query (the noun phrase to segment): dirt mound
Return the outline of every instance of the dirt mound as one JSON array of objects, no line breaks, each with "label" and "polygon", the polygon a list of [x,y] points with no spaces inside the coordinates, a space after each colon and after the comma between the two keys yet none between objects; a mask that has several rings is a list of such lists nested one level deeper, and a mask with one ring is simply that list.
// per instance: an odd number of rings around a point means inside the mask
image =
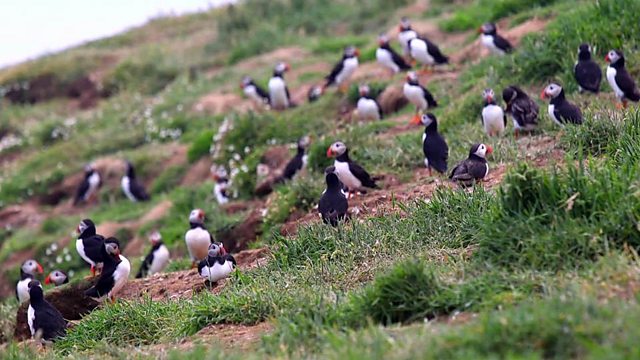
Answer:
[{"label": "dirt mound", "polygon": [[224,244],[224,247],[230,252],[243,250],[247,248],[249,244],[255,241],[256,237],[262,233],[262,229],[261,226],[263,221],[262,210],[258,208],[252,211],[241,223],[236,224],[229,228],[223,229],[216,233],[216,239]]},{"label": "dirt mound", "polygon": [[246,71],[252,71],[260,68],[264,68],[270,72],[277,62],[282,61],[287,61],[290,59],[301,59],[306,57],[309,55],[308,51],[300,47],[283,47],[270,52],[241,61],[235,66],[239,69]]},{"label": "dirt mound", "polygon": [[393,75],[389,70],[376,62],[368,62],[360,64],[354,73],[350,81],[351,84],[357,84],[365,82],[370,82],[374,81],[387,80],[391,79]]},{"label": "dirt mound", "polygon": [[202,329],[192,337],[196,339],[200,340],[205,339],[214,339],[227,349],[248,349],[252,346],[258,343],[263,335],[271,331],[273,327],[271,324],[265,322],[253,325],[219,324],[210,325]]},{"label": "dirt mound", "polygon": [[403,90],[403,84],[389,86],[379,95],[377,99],[384,114],[390,114],[398,111],[407,105],[408,101],[404,95]]},{"label": "dirt mound", "polygon": [[28,202],[18,205],[14,205],[8,206],[0,210],[0,228],[7,229],[13,228],[36,227],[44,220],[45,216],[33,202]]},{"label": "dirt mound", "polygon": [[199,160],[188,169],[180,183],[181,186],[189,186],[199,184],[205,181],[210,178],[211,173],[210,172],[211,162],[208,158],[204,158]]},{"label": "dirt mound", "polygon": [[231,93],[213,92],[202,97],[194,104],[193,109],[194,111],[213,115],[225,114],[231,112],[241,113],[256,109],[255,105],[252,101],[243,98],[237,94]]}]

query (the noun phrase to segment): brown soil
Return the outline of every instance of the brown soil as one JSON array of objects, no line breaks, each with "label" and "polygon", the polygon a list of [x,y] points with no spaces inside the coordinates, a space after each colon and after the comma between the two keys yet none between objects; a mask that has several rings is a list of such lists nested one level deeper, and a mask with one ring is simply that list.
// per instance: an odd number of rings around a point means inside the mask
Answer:
[{"label": "brown soil", "polygon": [[210,173],[211,162],[208,158],[204,158],[199,160],[188,169],[185,174],[180,183],[181,186],[190,186],[199,184],[204,182],[212,177]]},{"label": "brown soil", "polygon": [[262,336],[272,331],[273,327],[270,323],[265,322],[253,325],[219,324],[210,325],[204,328],[187,341],[187,344],[195,342],[213,339],[220,344],[226,349],[245,350],[249,350],[259,342]]},{"label": "brown soil", "polygon": [[290,59],[299,59],[307,57],[309,54],[307,50],[299,47],[286,47],[284,48],[280,48],[270,52],[242,61],[236,65],[236,68],[246,71],[252,71],[258,68],[267,68],[271,69],[280,61],[290,61]]}]

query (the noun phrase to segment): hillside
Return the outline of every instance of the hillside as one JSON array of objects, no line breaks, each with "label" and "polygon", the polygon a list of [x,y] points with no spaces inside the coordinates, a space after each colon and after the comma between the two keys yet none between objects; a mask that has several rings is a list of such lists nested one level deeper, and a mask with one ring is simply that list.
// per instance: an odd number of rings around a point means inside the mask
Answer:
[{"label": "hillside", "polygon": [[[637,251],[640,244],[640,192],[640,112],[636,103],[621,109],[605,78],[599,94],[580,93],[572,72],[580,43],[588,42],[600,67],[609,49],[622,49],[630,76],[640,81],[640,3],[633,0],[469,0],[277,1],[245,0],[239,4],[193,15],[157,19],[130,31],[0,71],[0,300],[0,357],[5,358],[338,358],[637,358],[640,276]],[[13,339],[18,307],[14,292],[22,261],[36,258],[47,272],[57,268],[70,274],[72,283],[47,293],[58,299],[81,289],[90,270],[76,252],[74,231],[83,218],[93,219],[100,234],[117,237],[132,265],[132,276],[116,304],[105,304],[76,319],[66,337],[44,350],[32,342]],[[377,36],[384,32],[398,51],[398,21],[408,16],[415,30],[440,46],[451,62],[418,76],[440,104],[432,110],[449,148],[449,168],[467,157],[472,143],[492,145],[487,178],[472,188],[462,190],[446,177],[425,169],[421,138],[425,127],[409,124],[415,110],[401,95],[406,73],[393,74],[376,62]],[[321,223],[316,205],[325,187],[324,169],[333,163],[326,149],[338,139],[348,145],[351,156],[377,179],[380,187],[349,200],[350,220],[334,228]],[[482,90],[493,88],[502,107],[502,89],[515,83],[540,105],[540,124],[536,132],[515,137],[510,119],[504,136],[488,137],[481,126]],[[192,208],[206,212],[206,226],[238,260],[238,272],[213,287],[207,287],[190,265],[184,240]],[[282,111],[269,110],[244,97],[237,85],[246,74],[264,87],[278,61],[287,61],[292,69],[285,75],[295,107]],[[315,103],[307,100],[308,89],[320,84],[349,44],[360,49],[359,65],[345,92],[330,87]],[[554,123],[538,94],[552,81],[563,85],[568,99],[582,109],[584,125],[561,127]],[[159,230],[172,255],[166,274],[132,280],[150,246],[147,239],[152,230]],[[476,28],[491,20],[516,49],[511,55],[495,56],[482,46]],[[294,153],[297,140],[309,134],[308,167],[291,182],[272,183]],[[368,83],[385,111],[382,121],[359,121],[355,112],[359,84]],[[95,198],[75,207],[73,199],[86,163],[100,171],[103,183]],[[131,203],[120,189],[127,159],[135,165],[137,177],[151,194],[151,201]],[[215,200],[211,167],[226,167],[232,179],[230,203],[220,206]],[[27,334],[23,318],[18,327]]]}]

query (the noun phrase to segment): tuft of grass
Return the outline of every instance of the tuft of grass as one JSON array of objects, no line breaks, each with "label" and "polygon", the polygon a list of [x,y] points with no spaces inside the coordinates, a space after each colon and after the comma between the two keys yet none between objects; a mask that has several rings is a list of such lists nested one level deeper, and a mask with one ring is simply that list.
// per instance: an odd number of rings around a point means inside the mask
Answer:
[{"label": "tuft of grass", "polygon": [[621,132],[621,119],[613,114],[605,114],[600,116],[596,115],[586,116],[582,126],[567,126],[560,140],[561,146],[575,157],[583,155],[598,156],[602,155],[606,153],[610,144],[615,143]]},{"label": "tuft of grass", "polygon": [[215,132],[210,130],[201,132],[195,139],[190,146],[187,153],[187,158],[190,163],[193,163],[206,155],[210,153],[210,149],[212,144],[212,139]]}]

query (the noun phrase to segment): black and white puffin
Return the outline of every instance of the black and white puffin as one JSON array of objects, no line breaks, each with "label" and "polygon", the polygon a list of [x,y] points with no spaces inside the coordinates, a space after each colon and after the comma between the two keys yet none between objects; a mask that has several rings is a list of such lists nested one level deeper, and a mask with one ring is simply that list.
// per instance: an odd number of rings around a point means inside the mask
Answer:
[{"label": "black and white puffin", "polygon": [[211,283],[214,283],[229,276],[237,266],[236,261],[233,256],[227,253],[222,244],[211,243],[213,244],[210,244],[206,258],[200,261],[197,268],[200,276]]},{"label": "black and white puffin", "polygon": [[163,244],[160,232],[155,231],[150,234],[149,239],[151,243],[152,247],[148,254],[144,259],[138,272],[135,278],[140,278],[162,272],[168,264],[170,259],[170,254],[168,248]]},{"label": "black and white puffin", "polygon": [[283,110],[292,106],[290,95],[284,79],[284,73],[290,70],[289,64],[281,62],[275,66],[272,78],[268,81],[269,97],[269,102],[272,109],[279,110]]},{"label": "black and white puffin", "polygon": [[483,179],[489,174],[489,166],[485,156],[493,152],[492,147],[481,143],[478,144],[475,144],[471,147],[468,158],[456,165],[453,169],[449,177],[453,181],[465,187],[470,186]]},{"label": "black and white puffin", "polygon": [[108,298],[111,302],[115,302],[115,298],[118,293],[124,286],[128,280],[131,268],[129,260],[120,254],[120,243],[115,237],[105,239],[102,251],[103,253],[103,268],[99,278],[94,286],[85,291],[86,296],[97,298]]},{"label": "black and white puffin", "polygon": [[563,87],[555,83],[551,83],[542,90],[541,95],[541,100],[550,99],[548,110],[549,115],[558,125],[563,126],[568,123],[573,124],[582,124],[583,118],[580,108],[566,100]]},{"label": "black and white puffin", "polygon": [[227,171],[223,166],[219,166],[211,169],[214,182],[215,182],[213,192],[215,197],[218,204],[221,205],[227,204],[230,200],[228,192],[231,183],[230,182]]},{"label": "black and white puffin", "polygon": [[625,59],[622,51],[616,50],[612,50],[605,56],[605,61],[609,64],[606,70],[606,77],[616,96],[621,102],[623,107],[627,107],[628,101],[636,102],[640,101],[640,91],[635,82],[625,68]]},{"label": "black and white puffin", "polygon": [[584,43],[579,46],[578,53],[578,60],[574,67],[574,75],[579,87],[580,92],[589,91],[597,94],[599,91],[602,78],[602,72],[600,67],[592,58],[590,45]]},{"label": "black and white puffin", "polygon": [[308,91],[307,96],[309,102],[314,102],[318,100],[322,95],[323,91],[323,87],[318,85],[314,85],[310,87]]},{"label": "black and white puffin", "polygon": [[85,171],[84,177],[81,183],[79,184],[73,203],[74,206],[80,203],[88,201],[92,195],[96,194],[97,191],[101,184],[101,179],[100,175],[93,165],[90,164],[85,166],[84,173]]},{"label": "black and white puffin", "polygon": [[449,62],[448,58],[442,54],[438,46],[425,38],[417,37],[412,39],[408,42],[411,57],[420,63],[424,66],[432,66],[446,64]]},{"label": "black and white puffin", "polygon": [[192,266],[195,267],[198,262],[206,258],[208,253],[209,245],[215,242],[212,236],[206,228],[204,224],[205,214],[203,210],[199,209],[193,209],[189,216],[189,221],[190,229],[185,234],[185,242],[192,262]]},{"label": "black and white puffin", "polygon": [[368,85],[359,85],[359,91],[360,97],[357,102],[357,112],[359,119],[363,121],[372,120],[379,120],[383,118],[382,110],[378,102],[375,98],[370,95],[370,89]]},{"label": "black and white puffin", "polygon": [[16,285],[16,297],[20,303],[24,302],[29,300],[29,288],[28,286],[31,281],[35,279],[36,274],[40,273],[41,274],[43,273],[43,269],[41,265],[36,261],[32,259],[28,259],[21,265],[20,272],[20,279]]},{"label": "black and white puffin", "polygon": [[256,103],[260,105],[269,105],[269,94],[265,90],[255,83],[253,79],[248,76],[244,76],[241,82],[240,86],[244,93],[248,98],[252,100]]},{"label": "black and white puffin", "polygon": [[296,154],[287,164],[284,169],[282,176],[282,180],[291,180],[297,173],[305,168],[307,164],[308,160],[308,156],[306,153],[306,151],[309,146],[311,141],[309,136],[303,136],[298,140],[297,145],[297,150]]},{"label": "black and white puffin", "polygon": [[329,224],[333,226],[337,226],[339,222],[346,219],[348,207],[348,200],[342,190],[342,184],[337,176],[335,166],[331,166],[325,169],[325,178],[327,187],[325,191],[323,192],[318,204],[318,210],[324,223]]},{"label": "black and white puffin", "polygon": [[389,39],[385,34],[381,34],[378,38],[378,42],[379,46],[376,51],[376,56],[377,62],[389,69],[395,74],[401,71],[405,71],[411,69],[411,65],[407,63],[403,57],[396,53],[394,49],[390,46]]},{"label": "black and white puffin", "polygon": [[431,93],[424,87],[420,85],[418,77],[415,72],[409,72],[407,75],[406,82],[403,87],[403,95],[417,108],[414,116],[412,122],[419,123],[421,119],[419,113],[425,111],[430,108],[437,107],[438,104]]},{"label": "black and white puffin", "polygon": [[342,58],[333,68],[330,74],[325,77],[326,81],[324,88],[334,85],[338,86],[344,92],[346,89],[347,82],[358,67],[358,57],[360,54],[359,50],[353,46],[347,46],[344,50]]},{"label": "black and white puffin", "polygon": [[62,337],[66,334],[67,323],[59,311],[45,299],[42,287],[39,281],[33,280],[28,283],[28,289],[30,297],[30,302],[27,311],[27,320],[32,338],[47,342],[53,341],[60,337]]},{"label": "black and white puffin", "polygon": [[374,189],[378,187],[374,180],[370,176],[361,166],[354,162],[349,157],[348,147],[343,142],[335,142],[327,149],[327,157],[335,157],[334,165],[336,174],[341,182],[348,190],[349,196],[353,193],[360,191],[364,192],[364,187]]},{"label": "black and white puffin", "polygon": [[419,123],[413,123],[416,124],[422,124],[426,127],[422,137],[423,151],[425,157],[424,162],[429,172],[430,177],[432,174],[432,168],[441,173],[446,173],[448,167],[447,163],[448,159],[448,145],[444,139],[438,131],[438,125],[437,118],[432,113],[422,114]]},{"label": "black and white puffin", "polygon": [[67,274],[60,270],[53,270],[45,279],[45,284],[52,284],[55,286],[60,286],[69,282],[69,278]]},{"label": "black and white puffin", "polygon": [[126,160],[126,174],[122,177],[121,182],[121,187],[124,193],[131,201],[135,202],[148,201],[150,198],[145,189],[144,190],[144,186],[137,181],[134,168],[132,163]]},{"label": "black and white puffin", "polygon": [[410,20],[406,17],[402,17],[399,26],[398,40],[401,45],[403,52],[404,56],[406,57],[410,56],[409,41],[413,39],[418,37],[418,35],[412,28]]},{"label": "black and white puffin", "polygon": [[496,54],[503,55],[512,52],[513,48],[510,42],[501,36],[497,34],[496,24],[491,22],[487,22],[480,27],[478,31],[481,35],[481,43],[492,52]]},{"label": "black and white puffin", "polygon": [[502,95],[506,105],[506,112],[511,115],[514,128],[514,132],[517,139],[520,131],[529,132],[535,130],[538,124],[538,120],[539,106],[522,90],[516,86],[509,86],[504,89]]},{"label": "black and white puffin", "polygon": [[481,114],[481,119],[485,133],[489,136],[498,136],[503,134],[507,125],[507,120],[506,115],[501,107],[496,104],[494,91],[489,88],[484,90],[482,95],[484,100],[483,108]]},{"label": "black and white puffin", "polygon": [[76,249],[78,253],[84,261],[91,265],[91,272],[94,277],[95,275],[97,266],[102,263],[102,259],[104,239],[103,235],[96,234],[96,227],[92,220],[88,219],[83,219],[77,227],[77,233],[80,235],[76,241]]}]

